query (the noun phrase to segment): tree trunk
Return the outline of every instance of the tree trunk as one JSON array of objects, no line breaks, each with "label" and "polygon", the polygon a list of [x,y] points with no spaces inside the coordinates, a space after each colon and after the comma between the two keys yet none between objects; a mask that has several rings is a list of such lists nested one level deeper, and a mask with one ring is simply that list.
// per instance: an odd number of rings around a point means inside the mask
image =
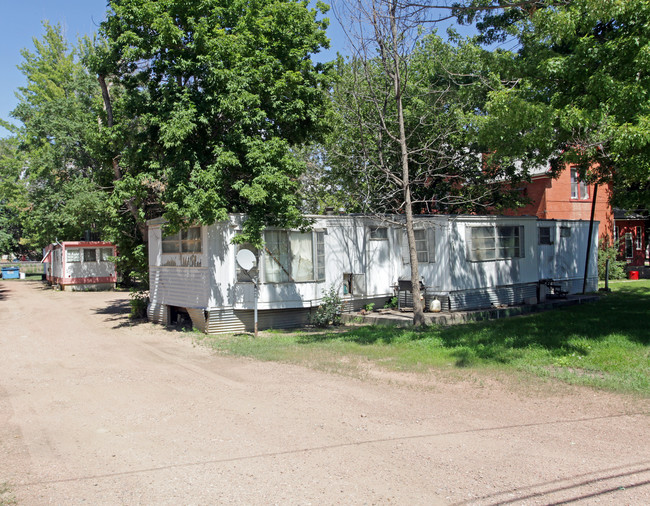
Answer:
[{"label": "tree trunk", "polygon": [[398,38],[396,16],[397,3],[392,1],[390,11],[390,19],[393,42],[392,57],[394,64],[393,81],[399,128],[399,140],[401,156],[402,174],[402,180],[404,195],[406,226],[411,272],[411,277],[413,304],[413,326],[422,326],[426,324],[421,296],[419,268],[413,222],[413,213],[410,186],[410,180],[409,157],[403,111],[401,74],[400,69],[400,58],[396,42]]},{"label": "tree trunk", "polygon": [[[103,101],[107,116],[107,127],[112,128],[114,124],[114,120],[111,100],[105,76],[100,74],[97,78],[101,88]],[[144,242],[147,242],[146,224],[141,220],[137,209],[132,198],[125,200],[124,203],[135,221],[136,226]],[[119,154],[112,158],[112,164],[114,181],[118,181],[122,179],[122,171],[119,162]]]}]

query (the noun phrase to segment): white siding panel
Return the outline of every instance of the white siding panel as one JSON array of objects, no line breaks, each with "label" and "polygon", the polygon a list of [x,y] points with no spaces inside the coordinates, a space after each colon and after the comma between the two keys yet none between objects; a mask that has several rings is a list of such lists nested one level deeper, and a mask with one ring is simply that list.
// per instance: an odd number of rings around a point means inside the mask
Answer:
[{"label": "white siding panel", "polygon": [[209,276],[209,270],[205,268],[190,268],[158,267],[150,266],[150,298],[153,303],[170,305],[188,308],[208,308]]}]

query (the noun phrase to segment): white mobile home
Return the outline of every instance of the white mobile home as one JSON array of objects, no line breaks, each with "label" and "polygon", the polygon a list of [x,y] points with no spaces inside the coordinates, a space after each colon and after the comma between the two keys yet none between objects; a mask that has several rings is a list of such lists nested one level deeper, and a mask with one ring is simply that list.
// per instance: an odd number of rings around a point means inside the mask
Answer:
[{"label": "white mobile home", "polygon": [[44,251],[44,256],[42,261],[47,281],[51,284],[58,285],[65,290],[109,290],[115,288],[117,278],[115,265],[110,259],[116,255],[116,248],[111,242],[93,241],[65,241],[48,245]]},{"label": "white mobile home", "polygon": [[[265,247],[260,252],[247,245],[233,245],[232,240],[241,229],[245,216],[233,214],[228,221],[208,226],[193,227],[170,236],[162,236],[164,220],[149,220],[150,303],[148,313],[152,321],[171,324],[180,312],[189,314],[195,327],[210,333],[248,331],[253,329],[254,287],[249,274],[259,279],[259,328],[285,328],[303,325],[320,303],[323,294],[332,284],[337,288],[348,310],[357,310],[372,301],[380,306],[397,294],[406,301],[405,292],[399,292],[400,284],[409,285],[410,271],[404,229],[394,221],[354,215],[336,216],[313,216],[313,226],[310,232],[270,229],[265,231]],[[416,216],[416,236],[420,273],[428,303],[435,298],[441,301],[443,310],[454,311],[532,302],[545,295],[540,280],[551,280],[571,294],[582,290],[588,222],[539,220],[534,217],[468,216]],[[258,259],[257,267],[250,274],[238,267],[236,256],[239,249],[250,249]],[[593,231],[588,286],[592,292],[597,286],[596,241],[598,230]]]}]

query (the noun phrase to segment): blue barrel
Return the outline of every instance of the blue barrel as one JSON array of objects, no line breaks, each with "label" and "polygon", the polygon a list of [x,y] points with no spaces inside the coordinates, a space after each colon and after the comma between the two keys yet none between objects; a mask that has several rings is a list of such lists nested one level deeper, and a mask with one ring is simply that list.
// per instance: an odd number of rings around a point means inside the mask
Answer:
[{"label": "blue barrel", "polygon": [[2,278],[5,279],[19,279],[20,276],[19,267],[2,267]]}]

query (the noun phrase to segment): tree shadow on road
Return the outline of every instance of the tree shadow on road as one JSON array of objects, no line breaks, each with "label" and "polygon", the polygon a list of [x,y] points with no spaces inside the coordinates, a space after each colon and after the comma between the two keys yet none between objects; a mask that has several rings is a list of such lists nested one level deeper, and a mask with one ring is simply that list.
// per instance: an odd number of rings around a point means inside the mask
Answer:
[{"label": "tree shadow on road", "polygon": [[115,322],[114,329],[126,327],[132,327],[147,323],[148,323],[147,318],[140,318],[134,319],[130,317],[131,308],[129,300],[117,299],[113,301],[109,301],[107,306],[101,308],[97,308],[93,310],[96,314],[105,315],[106,317],[104,321]]}]

